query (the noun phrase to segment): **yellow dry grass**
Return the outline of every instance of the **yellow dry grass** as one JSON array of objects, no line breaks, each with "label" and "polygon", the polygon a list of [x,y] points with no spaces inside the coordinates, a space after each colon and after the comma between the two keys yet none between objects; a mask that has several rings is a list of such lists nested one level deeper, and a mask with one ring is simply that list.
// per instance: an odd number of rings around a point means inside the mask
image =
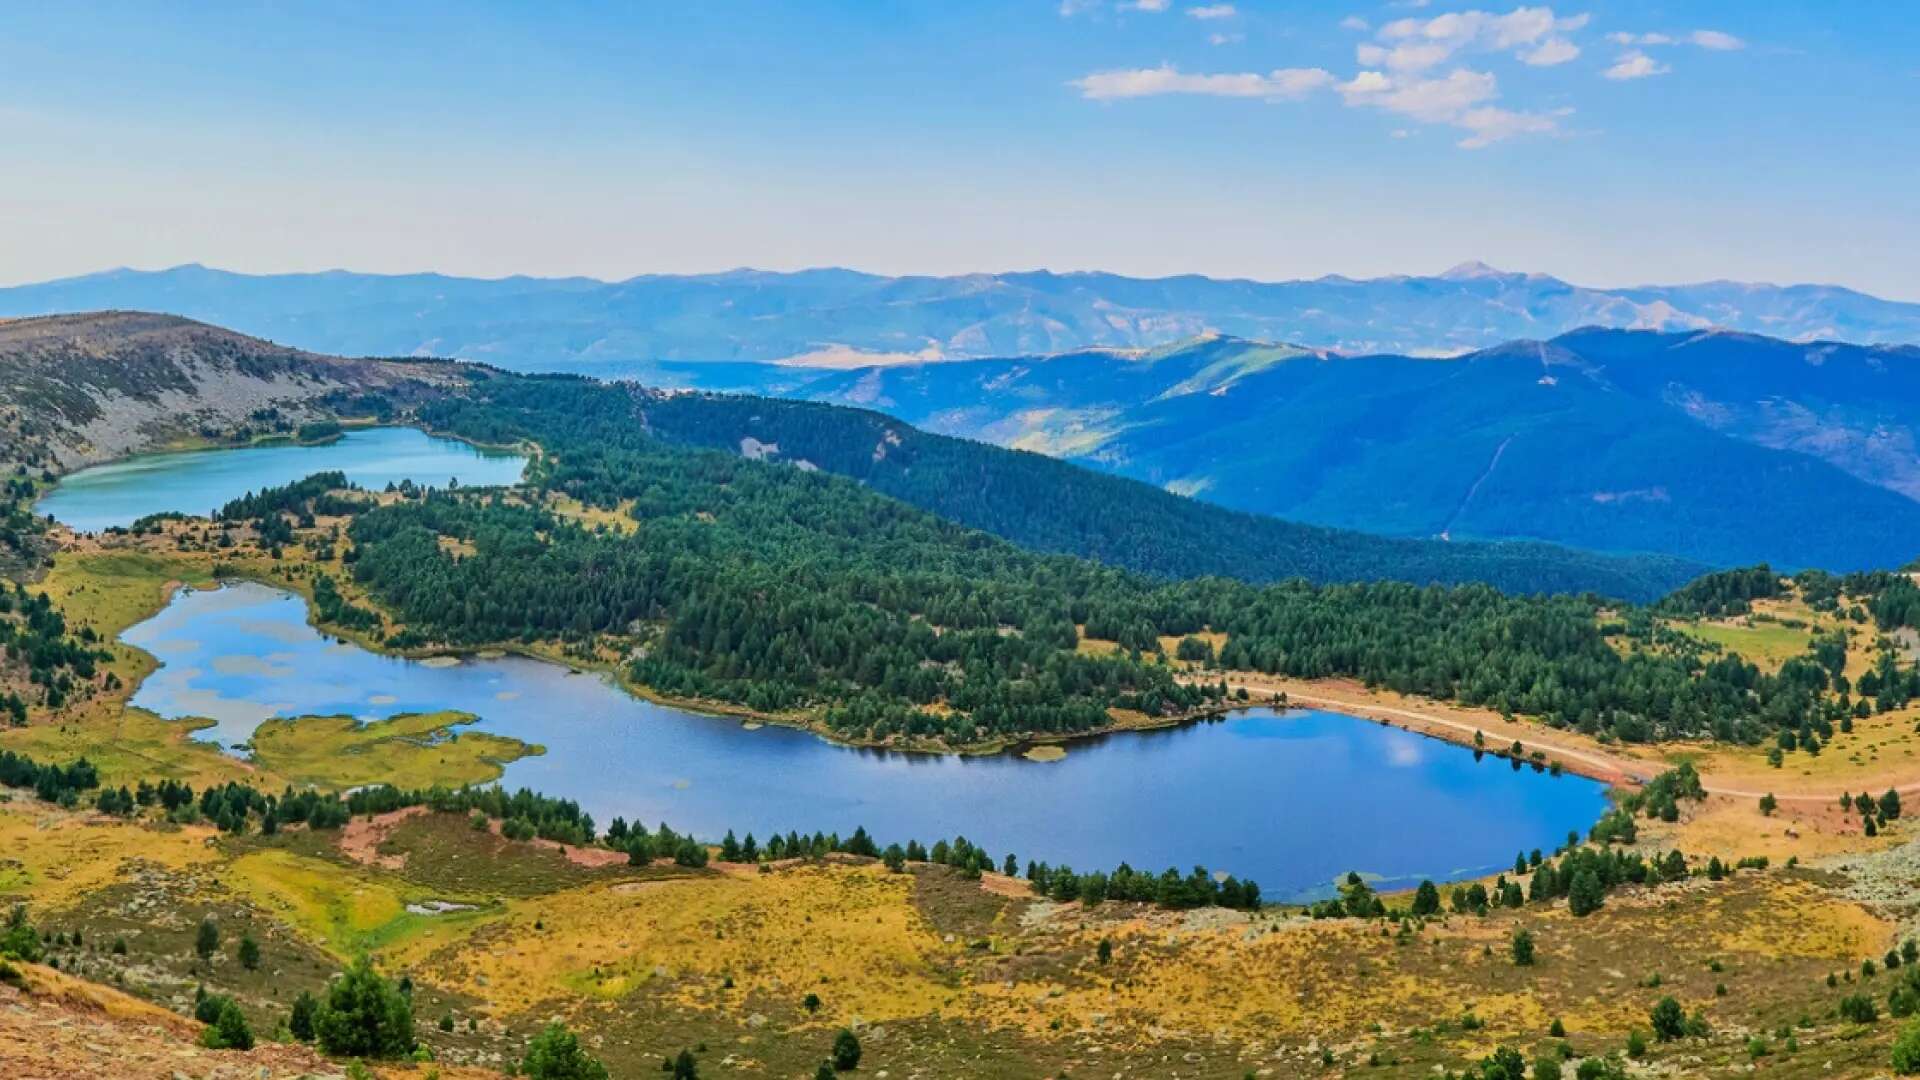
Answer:
[{"label": "yellow dry grass", "polygon": [[953,1001],[956,993],[938,976],[944,960],[955,951],[932,932],[910,902],[912,879],[874,867],[806,866],[772,872],[597,885],[512,904],[505,923],[454,953],[438,954],[430,974],[453,987],[486,999],[493,1009],[515,1014],[554,997],[618,998],[640,990],[670,993],[690,1005],[733,1009],[757,991],[798,1001],[811,991],[823,999],[820,1022],[844,1023],[856,1015],[874,1021],[926,1015]]},{"label": "yellow dry grass", "polygon": [[1817,756],[1798,751],[1785,755],[1780,768],[1775,768],[1767,761],[1767,746],[1752,747],[1723,744],[1700,744],[1667,756],[1676,761],[1682,753],[1716,786],[1786,795],[1868,791],[1877,794],[1890,787],[1906,787],[1920,782],[1920,707],[1910,706],[1854,721],[1852,733],[1837,732]]},{"label": "yellow dry grass", "polygon": [[29,900],[36,910],[59,910],[70,906],[92,892],[120,881],[127,866],[138,861],[176,871],[213,863],[219,854],[208,844],[214,830],[198,827],[137,826],[84,811],[66,811],[27,799],[0,805],[0,894]]},{"label": "yellow dry grass", "polygon": [[[1177,660],[1177,650],[1183,637],[1179,635],[1160,635],[1157,640],[1164,655],[1172,660],[1176,667],[1183,669],[1198,667],[1195,663]],[[1217,656],[1228,640],[1228,635],[1222,632],[1203,631],[1190,635],[1208,644]]]},{"label": "yellow dry grass", "polygon": [[1781,803],[1773,815],[1762,815],[1756,799],[1713,795],[1702,803],[1686,803],[1679,823],[1670,825],[1642,818],[1641,839],[1643,845],[1729,859],[1761,855],[1779,864],[1795,856],[1802,861],[1849,851],[1868,850],[1894,842],[1892,828],[1879,841],[1864,839],[1859,817],[1842,813],[1836,804],[1795,802]]},{"label": "yellow dry grass", "polygon": [[192,740],[191,733],[206,724],[165,720],[145,710],[121,708],[113,715],[92,716],[83,721],[0,730],[0,747],[46,762],[67,762],[84,756],[99,768],[103,783],[130,786],[141,779],[173,778],[198,787],[234,780],[259,784],[265,782],[248,764],[224,754],[211,744]]},{"label": "yellow dry grass", "polygon": [[1296,1041],[1354,1032],[1386,1019],[1398,1028],[1457,1019],[1467,1007],[1497,1030],[1544,1030],[1549,1018],[1534,994],[1486,991],[1458,973],[1406,970],[1407,952],[1381,936],[1378,924],[1340,920],[1320,922],[1222,920],[1226,925],[1174,929],[1161,914],[1067,934],[1066,949],[1090,957],[1100,938],[1111,940],[1116,960],[1109,966],[1085,963],[1057,980],[979,980],[976,984],[979,1015],[1039,1037],[1058,1031],[1101,1032],[1104,1039],[1135,1046],[1151,1045],[1163,1032]]},{"label": "yellow dry grass", "polygon": [[18,964],[17,969],[23,975],[23,989],[43,1007],[54,1004],[109,1019],[130,1021],[166,1030],[173,1034],[191,1038],[197,1034],[193,1024],[175,1012],[98,983],[84,980],[40,964]]},{"label": "yellow dry grass", "polygon": [[1728,913],[1729,899],[1724,894],[1707,896],[1695,920],[1704,928],[1713,927],[1711,948],[1753,954],[1771,960],[1794,958],[1825,960],[1844,966],[1886,948],[1891,928],[1856,904],[1829,898],[1807,882],[1770,878],[1759,886],[1762,900],[1737,917]]},{"label": "yellow dry grass", "polygon": [[1077,627],[1078,637],[1076,644],[1076,652],[1082,655],[1101,656],[1110,655],[1119,651],[1119,644],[1112,640],[1093,638],[1086,636],[1084,625]]},{"label": "yellow dry grass", "polygon": [[548,496],[547,509],[558,516],[576,521],[589,529],[604,528],[617,534],[628,535],[638,531],[639,523],[630,515],[634,502],[626,499],[613,509],[587,505],[570,496],[556,493]]}]

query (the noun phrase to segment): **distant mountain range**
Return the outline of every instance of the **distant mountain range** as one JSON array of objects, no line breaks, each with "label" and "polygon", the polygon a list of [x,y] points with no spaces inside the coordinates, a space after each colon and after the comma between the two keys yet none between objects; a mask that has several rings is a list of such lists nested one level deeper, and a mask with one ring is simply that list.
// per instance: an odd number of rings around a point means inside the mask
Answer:
[{"label": "distant mountain range", "polygon": [[516,370],[561,370],[649,377],[661,362],[793,362],[822,366],[1054,353],[1089,347],[1150,348],[1213,333],[1351,353],[1456,354],[1513,340],[1550,338],[1584,326],[1677,331],[1718,327],[1795,340],[1833,339],[1864,343],[1920,342],[1920,304],[1888,301],[1836,286],[1721,283],[1593,289],[1537,274],[1506,273],[1472,262],[1435,277],[1337,278],[1272,283],[1187,276],[1144,280],[1103,273],[1024,272],[934,277],[888,277],[834,268],[787,273],[746,270],[704,275],[647,275],[618,282],[520,277],[486,280],[427,274],[389,276],[341,272],[249,276],[192,265],[157,271],[120,270],[0,290],[0,316],[130,308],[183,315],[316,352],[350,355],[438,355],[485,361]]},{"label": "distant mountain range", "polygon": [[[1516,342],[1445,361],[1384,354],[1359,358],[1222,337],[1148,351],[1085,350],[1061,355],[817,373],[796,384],[790,368],[762,368],[767,392],[881,410],[925,429],[1048,453],[1240,509],[1324,525],[1406,536],[1538,539],[1606,551],[1652,551],[1723,565],[1759,562],[1840,570],[1903,564],[1920,552],[1920,348],[1794,343],[1744,334],[1581,330],[1543,342]],[[747,389],[752,368],[730,367],[722,380]]]},{"label": "distant mountain range", "polygon": [[925,429],[1040,452],[1233,508],[1311,524],[1413,538],[1533,539],[1600,551],[1657,553],[1702,563],[1856,568],[1904,564],[1920,552],[1920,348],[1875,342],[1920,341],[1920,307],[1829,287],[1725,284],[1599,290],[1470,264],[1437,276],[1277,283],[1036,273],[893,279],[843,270],[644,277],[624,281],[325,274],[251,276],[187,266],[159,272],[120,271],[0,291],[0,314],[147,307],[215,321],[315,353],[382,356],[455,355],[524,371],[558,371],[873,408]]}]

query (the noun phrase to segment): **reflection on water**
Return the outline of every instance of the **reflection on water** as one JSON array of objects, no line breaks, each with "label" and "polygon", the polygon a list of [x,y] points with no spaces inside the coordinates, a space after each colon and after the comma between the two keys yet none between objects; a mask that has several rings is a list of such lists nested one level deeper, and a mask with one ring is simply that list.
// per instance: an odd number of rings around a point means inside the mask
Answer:
[{"label": "reflection on water", "polygon": [[451,478],[468,487],[517,483],[526,461],[519,455],[485,452],[456,440],[432,437],[412,428],[374,428],[351,431],[321,447],[284,444],[228,450],[144,455],[78,472],[63,479],[35,508],[80,532],[128,525],[146,515],[169,511],[203,515],[246,493],[291,482],[320,471],[339,470],[360,487],[377,490],[408,479],[420,484],[445,486]]},{"label": "reflection on water", "polygon": [[1555,778],[1402,731],[1332,713],[1254,709],[1227,720],[1074,743],[1061,762],[1032,762],[1015,755],[964,758],[845,748],[785,727],[748,725],[643,702],[598,677],[522,657],[473,658],[442,667],[381,656],[323,636],[308,626],[302,599],[258,584],[186,593],[124,637],[164,661],[132,700],[167,717],[204,716],[217,722],[205,736],[233,746],[269,715],[343,714],[369,719],[451,708],[480,715],[480,729],[544,745],[548,753],[508,765],[504,782],[576,798],[603,824],[616,815],[717,837],[729,827],[761,836],[792,829],[848,832],[862,824],[883,841],[963,835],[1002,855],[1105,869],[1126,859],[1142,869],[1201,864],[1257,879],[1271,898],[1324,893],[1334,877],[1355,868],[1391,886],[1492,871],[1524,849],[1551,848],[1597,819],[1606,806],[1601,785],[1574,776]]}]

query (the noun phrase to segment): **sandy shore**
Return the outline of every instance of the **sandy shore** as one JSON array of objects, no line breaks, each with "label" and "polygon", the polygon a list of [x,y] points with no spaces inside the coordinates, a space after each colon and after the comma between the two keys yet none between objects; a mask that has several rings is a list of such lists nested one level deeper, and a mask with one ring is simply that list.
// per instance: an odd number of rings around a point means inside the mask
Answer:
[{"label": "sandy shore", "polygon": [[[1351,680],[1306,681],[1230,671],[1225,676],[1230,689],[1245,689],[1257,701],[1283,692],[1288,703],[1374,720],[1471,748],[1476,733],[1484,735],[1486,751],[1506,753],[1517,740],[1527,756],[1543,753],[1548,762],[1559,762],[1565,771],[1613,784],[1640,785],[1675,764],[1661,752],[1712,751],[1713,744],[1673,743],[1631,748],[1605,745],[1576,732],[1554,730],[1525,720],[1508,721],[1495,711],[1371,690]],[[1710,764],[1701,766],[1703,785],[1710,794],[1754,801],[1771,792],[1746,777],[1733,781],[1719,778]],[[1867,775],[1852,782],[1843,790],[1879,792],[1890,786],[1904,795],[1920,793],[1920,777]],[[1782,776],[1781,790],[1773,794],[1780,803],[1810,806],[1836,805],[1843,789],[1812,791],[1791,790],[1792,779]]]}]

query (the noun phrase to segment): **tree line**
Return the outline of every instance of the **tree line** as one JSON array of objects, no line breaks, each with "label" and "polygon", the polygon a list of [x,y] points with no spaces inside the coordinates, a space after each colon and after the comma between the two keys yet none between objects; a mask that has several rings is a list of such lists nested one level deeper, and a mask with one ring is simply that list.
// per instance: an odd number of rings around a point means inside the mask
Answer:
[{"label": "tree line", "polygon": [[[478,828],[498,819],[508,840],[546,839],[575,846],[601,845],[627,853],[633,866],[669,858],[681,866],[704,867],[711,857],[710,845],[663,823],[653,829],[615,817],[603,836],[578,803],[522,788],[511,793],[498,786],[410,789],[375,784],[342,794],[288,787],[276,796],[235,780],[200,789],[170,778],[138,780],[133,787],[102,787],[98,769],[84,757],[64,766],[42,763],[14,751],[0,751],[0,786],[31,789],[39,799],[71,808],[81,805],[90,791],[95,809],[130,818],[150,809],[176,823],[206,822],[229,834],[273,834],[292,824],[320,830],[342,828],[352,816],[380,814],[420,805],[438,812],[471,814]],[[1075,874],[1070,868],[1030,862],[1025,875],[1038,893],[1060,900],[1143,902],[1174,908],[1217,906],[1257,909],[1261,902],[1257,884],[1228,876],[1217,880],[1202,866],[1183,876],[1172,867],[1159,875],[1136,871],[1124,863],[1110,873]],[[918,841],[881,847],[862,826],[846,837],[824,832],[775,834],[762,845],[750,832],[742,842],[730,829],[718,846],[723,862],[772,862],[840,854],[877,859],[897,873],[909,862],[946,865],[975,880],[996,866],[984,849],[961,837],[924,846]],[[1016,876],[1019,861],[1009,852],[1001,865],[1008,876]]]}]

